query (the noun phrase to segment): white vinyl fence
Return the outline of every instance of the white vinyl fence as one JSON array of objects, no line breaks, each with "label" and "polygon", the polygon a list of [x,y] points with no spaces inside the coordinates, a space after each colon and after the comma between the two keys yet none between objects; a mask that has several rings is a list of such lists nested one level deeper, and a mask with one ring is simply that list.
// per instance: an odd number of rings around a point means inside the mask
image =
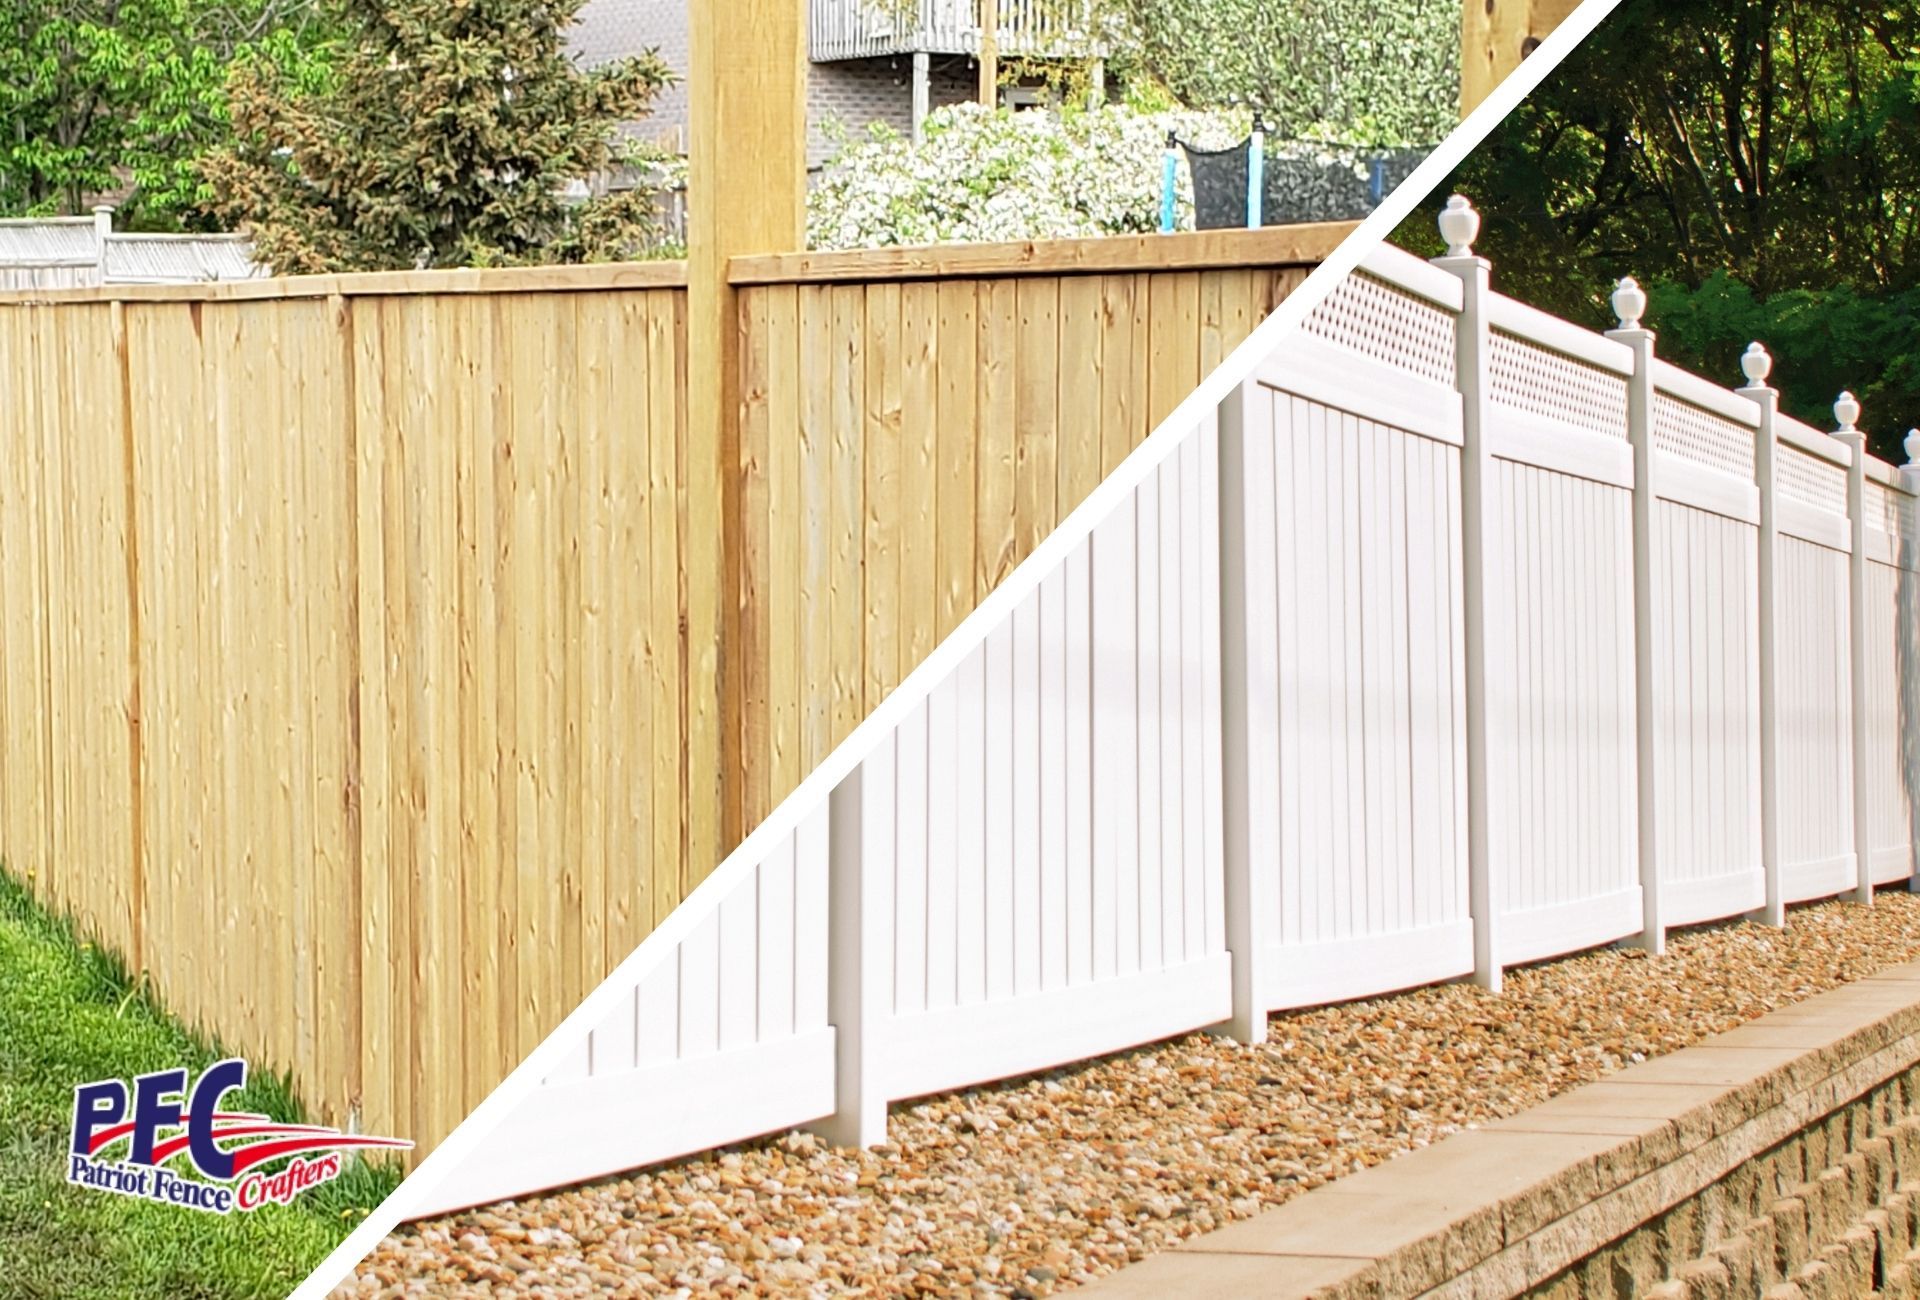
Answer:
[{"label": "white vinyl fence", "polygon": [[424,1207],[445,1210],[610,1173],[801,1124],[856,1145],[883,1142],[889,1102],[1101,1055],[1207,1025],[1259,1042],[1270,1012],[1466,976],[1498,988],[1502,967],[1626,939],[1660,950],[1668,928],[1748,913],[1778,924],[1786,904],[1913,878],[1920,793],[1919,467],[1896,470],[1866,455],[1850,397],[1831,436],[1780,415],[1758,345],[1742,361],[1748,384],[1732,392],[1659,361],[1630,280],[1614,294],[1622,326],[1601,337],[1494,294],[1471,243],[1478,219],[1457,199],[1441,221],[1452,251],[1432,264],[1380,249],[962,658],[764,862],[713,878],[639,951],[637,980],[610,1017]]}]

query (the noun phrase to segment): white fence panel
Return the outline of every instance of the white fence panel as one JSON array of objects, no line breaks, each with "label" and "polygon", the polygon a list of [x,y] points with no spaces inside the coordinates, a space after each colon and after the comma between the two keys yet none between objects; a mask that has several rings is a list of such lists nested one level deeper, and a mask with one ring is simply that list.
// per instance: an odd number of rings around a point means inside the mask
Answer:
[{"label": "white fence panel", "polygon": [[1822,897],[1853,887],[1858,880],[1853,828],[1852,713],[1847,667],[1850,655],[1848,573],[1849,553],[1845,469],[1813,450],[1830,441],[1815,429],[1781,418],[1779,501],[1780,537],[1777,563],[1778,683],[1780,730],[1780,813],[1783,896],[1789,903]]},{"label": "white fence panel", "polygon": [[1499,913],[1498,954],[1503,965],[1531,961],[1634,934],[1642,928],[1635,788],[1619,775],[1635,768],[1635,729],[1631,449],[1626,440],[1625,348],[1590,335],[1570,338],[1563,323],[1499,300],[1493,323],[1488,439],[1496,458],[1488,494],[1489,866]]},{"label": "white fence panel", "polygon": [[1759,909],[1767,899],[1762,847],[1758,580],[1758,502],[1754,486],[1754,415],[1738,421],[1663,391],[1656,394],[1653,563],[1656,835],[1664,915],[1669,924],[1693,924]]},{"label": "white fence panel", "polygon": [[1493,879],[1501,911],[1500,956],[1505,965],[1535,960],[1637,933],[1641,927],[1634,787],[1619,776],[1634,769],[1631,497],[1617,486],[1501,459],[1496,464],[1492,546],[1502,561],[1502,579],[1490,582],[1490,637],[1490,700]]},{"label": "white fence panel", "polygon": [[[1452,323],[1432,300],[1376,277],[1355,277],[1316,311],[1303,338],[1245,390],[1237,456],[1244,536],[1245,733],[1247,869],[1275,875],[1254,893],[1258,1006],[1264,1011],[1361,996],[1470,973],[1474,967],[1466,852],[1458,398],[1452,392]],[[1417,333],[1415,348],[1382,347],[1398,328]]]},{"label": "white fence panel", "polygon": [[1218,581],[1209,555],[1218,545],[1214,440],[1209,429],[1192,437],[1014,610],[861,766],[857,861],[835,865],[869,910],[885,918],[892,950],[863,965],[868,1007],[862,1026],[869,1088],[888,1101],[1062,1064],[1226,1019],[1230,1008],[1230,964],[1225,947],[1220,827]]},{"label": "white fence panel", "polygon": [[1916,865],[1916,847],[1920,840],[1920,724],[1920,676],[1911,669],[1920,648],[1920,533],[1916,527],[1914,498],[1897,485],[1868,480],[1868,591],[1867,646],[1869,747],[1873,764],[1864,777],[1871,782],[1871,879],[1879,885],[1911,877]]}]

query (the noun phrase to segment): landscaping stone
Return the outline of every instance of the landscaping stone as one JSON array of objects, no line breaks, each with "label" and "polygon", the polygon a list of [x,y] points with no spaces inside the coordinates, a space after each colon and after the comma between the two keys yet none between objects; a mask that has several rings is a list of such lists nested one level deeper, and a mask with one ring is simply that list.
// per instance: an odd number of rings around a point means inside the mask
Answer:
[{"label": "landscaping stone", "polygon": [[[1603,950],[1509,973],[1502,996],[1463,983],[1272,1017],[1270,1042],[1254,1049],[1203,1033],[1015,1082],[894,1107],[888,1148],[865,1152],[829,1147],[807,1133],[771,1138],[660,1168],[407,1227],[386,1239],[336,1295],[353,1298],[435,1294],[510,1295],[1050,1295],[1402,1152],[1515,1113],[1625,1066],[1673,1051],[1819,992],[1920,956],[1920,898],[1886,891],[1871,909],[1838,902],[1795,910],[1785,932],[1742,923],[1674,935],[1661,959],[1634,949]],[[1849,1242],[1806,1256],[1801,1215],[1870,1202],[1888,1183],[1889,1148],[1874,1147],[1827,1177],[1820,1165],[1751,1256],[1720,1257],[1683,1280],[1687,1294],[1715,1294],[1721,1280],[1776,1251],[1782,1275],[1808,1267],[1783,1294],[1822,1294],[1855,1281],[1879,1224],[1858,1227]]]}]

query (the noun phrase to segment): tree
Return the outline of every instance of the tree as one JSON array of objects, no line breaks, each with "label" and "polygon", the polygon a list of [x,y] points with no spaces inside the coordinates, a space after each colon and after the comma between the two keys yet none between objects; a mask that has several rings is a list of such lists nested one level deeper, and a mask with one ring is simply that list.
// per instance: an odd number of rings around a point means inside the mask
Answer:
[{"label": "tree", "polygon": [[279,273],[500,264],[622,256],[637,253],[649,232],[652,196],[641,190],[573,203],[565,191],[628,156],[616,128],[642,116],[671,74],[653,53],[583,73],[565,54],[563,35],[583,0],[344,0],[345,51],[329,84],[317,90],[290,83],[273,64],[255,59],[239,66],[230,89],[235,139],[205,161],[216,214],[251,233],[261,257]]},{"label": "tree", "polygon": [[1366,145],[1436,144],[1458,121],[1460,17],[1459,0],[1097,0],[1108,8],[1117,33],[1121,68],[1157,79],[1179,101],[1195,109],[1247,105],[1258,108],[1276,135],[1296,139],[1333,123],[1354,143]]},{"label": "tree", "polygon": [[1409,246],[1439,250],[1430,212],[1449,191],[1468,194],[1484,214],[1480,246],[1494,259],[1501,289],[1594,327],[1611,325],[1605,298],[1616,277],[1632,274],[1650,285],[1649,322],[1671,360],[1725,380],[1738,380],[1737,356],[1756,337],[1770,346],[1786,409],[1817,427],[1831,427],[1830,403],[1843,386],[1862,395],[1878,454],[1898,461],[1900,436],[1920,414],[1920,3],[1863,4],[1855,0],[1627,0],[1499,127],[1400,235]]},{"label": "tree", "polygon": [[0,22],[13,36],[0,49],[0,215],[83,213],[95,197],[131,187],[122,218],[138,224],[166,228],[201,220],[206,191],[196,160],[228,132],[224,83],[233,60],[242,55],[276,68],[293,82],[311,82],[323,68],[326,35],[312,0],[238,0],[234,3],[173,0],[0,0]]},{"label": "tree", "polygon": [[[1290,139],[1325,133],[1331,123],[1349,142],[1366,146],[1429,145],[1443,139],[1459,119],[1460,0],[1027,0],[1020,11],[1033,30],[1058,34],[1062,48],[1080,51],[1097,35],[1109,49],[1108,65],[1122,79],[1155,83],[1178,105],[1196,109],[1256,108],[1277,135]],[[1002,73],[1046,75],[1050,65],[1044,59],[1001,58]],[[921,0],[878,0],[902,23],[917,22]],[[993,0],[969,0],[966,8],[980,19],[984,44]]]}]

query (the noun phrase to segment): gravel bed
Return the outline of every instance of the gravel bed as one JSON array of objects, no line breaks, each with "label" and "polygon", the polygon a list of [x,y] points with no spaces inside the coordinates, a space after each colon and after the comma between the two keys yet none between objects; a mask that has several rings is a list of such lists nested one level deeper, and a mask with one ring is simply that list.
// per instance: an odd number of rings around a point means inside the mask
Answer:
[{"label": "gravel bed", "polygon": [[1795,910],[1785,932],[1744,923],[1675,934],[1663,959],[1628,949],[1602,950],[1510,972],[1502,996],[1461,983],[1272,1017],[1270,1042],[1255,1049],[1199,1033],[1102,1060],[893,1108],[889,1147],[863,1152],[828,1147],[803,1132],[764,1140],[654,1170],[410,1226],[386,1238],[335,1296],[423,1295],[1048,1295],[1444,1135],[1519,1111],[1637,1060],[1675,1050],[1805,997],[1920,956],[1920,897],[1887,891],[1872,909],[1835,902]]}]

